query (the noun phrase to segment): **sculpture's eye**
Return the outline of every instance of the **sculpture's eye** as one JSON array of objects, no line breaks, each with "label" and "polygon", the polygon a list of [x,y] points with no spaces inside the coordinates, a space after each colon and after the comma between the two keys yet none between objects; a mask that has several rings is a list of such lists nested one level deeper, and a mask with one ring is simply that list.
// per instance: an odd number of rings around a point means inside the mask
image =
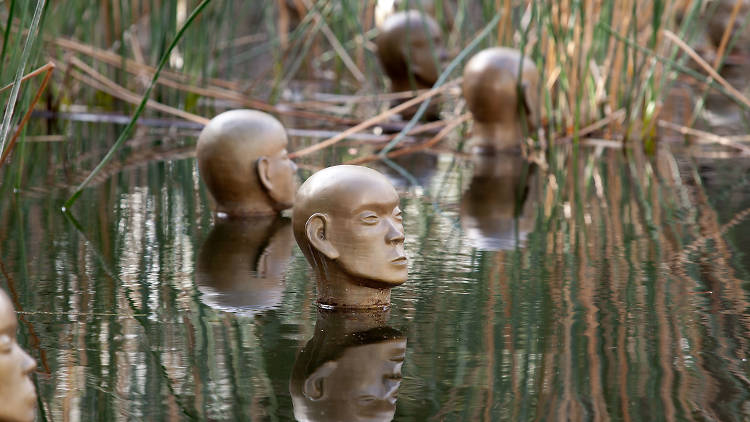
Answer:
[{"label": "sculpture's eye", "polygon": [[361,212],[360,217],[361,221],[366,224],[371,225],[377,224],[379,220],[379,218],[377,214],[373,212],[369,211],[366,211],[362,213]]},{"label": "sculpture's eye", "polygon": [[402,213],[399,207],[396,207],[393,212],[393,218],[400,222],[403,222]]},{"label": "sculpture's eye", "polygon": [[13,344],[13,340],[10,336],[3,334],[4,335],[0,335],[0,353],[9,353],[12,349]]}]

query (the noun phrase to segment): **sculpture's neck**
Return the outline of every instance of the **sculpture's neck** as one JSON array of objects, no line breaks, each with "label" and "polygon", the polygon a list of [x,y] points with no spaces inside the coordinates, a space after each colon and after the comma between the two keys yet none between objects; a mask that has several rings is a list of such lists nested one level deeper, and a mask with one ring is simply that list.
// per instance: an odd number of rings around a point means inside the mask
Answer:
[{"label": "sculpture's neck", "polygon": [[316,325],[318,329],[330,332],[340,333],[345,335],[350,333],[363,332],[373,329],[386,326],[391,311],[382,309],[372,310],[362,310],[342,312],[325,310],[319,309]]},{"label": "sculpture's neck", "polygon": [[474,146],[484,149],[491,149],[497,151],[512,149],[521,145],[523,135],[518,122],[475,122],[473,130],[475,139]]},{"label": "sculpture's neck", "polygon": [[317,302],[319,306],[328,309],[387,309],[390,305],[390,288],[375,288],[366,286],[364,281],[351,276],[342,270],[335,261],[325,259],[316,269],[317,281]]},{"label": "sculpture's neck", "polygon": [[259,198],[255,197],[240,201],[228,202],[217,204],[216,209],[217,214],[224,214],[230,217],[255,217],[274,216],[279,213],[266,198]]},{"label": "sculpture's neck", "polygon": [[395,79],[391,79],[392,92],[398,92],[419,90],[432,88],[430,86],[425,86],[416,79],[413,85],[408,78],[399,78]]}]

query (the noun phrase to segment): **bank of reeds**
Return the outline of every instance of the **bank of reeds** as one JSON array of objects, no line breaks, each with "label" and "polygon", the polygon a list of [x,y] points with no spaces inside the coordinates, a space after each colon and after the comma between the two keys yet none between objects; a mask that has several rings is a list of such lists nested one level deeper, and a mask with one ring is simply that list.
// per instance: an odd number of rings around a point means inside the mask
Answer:
[{"label": "bank of reeds", "polygon": [[[43,102],[49,111],[107,112],[131,116],[131,124],[122,130],[112,153],[128,138],[140,112],[199,123],[227,107],[252,107],[295,118],[302,127],[326,126],[342,131],[382,112],[388,105],[380,95],[388,87],[374,54],[376,0],[353,2],[310,0],[247,2],[236,0],[152,0],[92,2],[85,0],[31,4],[11,1],[0,11],[3,29],[2,83],[13,83],[14,90],[3,97],[9,109],[0,138],[5,151],[9,130],[31,106],[39,81],[28,81],[29,89],[18,90],[22,71],[50,61],[58,65]],[[734,42],[728,35],[711,63],[703,62],[693,49],[716,2],[703,1],[484,0],[439,2],[435,15],[445,33],[445,43],[459,60],[445,80],[459,78],[465,60],[478,49],[499,44],[521,49],[536,63],[541,73],[540,100],[545,118],[543,131],[529,135],[542,147],[593,135],[653,150],[662,129],[690,135],[703,102],[698,102],[689,119],[674,122],[664,115],[664,100],[678,77],[720,92],[747,111],[750,102],[716,73]],[[498,26],[471,51],[466,48],[484,26],[496,19]],[[457,118],[462,110],[452,109],[445,118]],[[93,176],[113,154],[108,154],[92,172]],[[32,151],[22,149],[16,164]],[[76,143],[73,150],[92,147]],[[419,8],[421,3],[412,0],[410,7]],[[35,28],[41,21],[41,30],[37,37]],[[188,19],[192,12],[199,12],[194,20]],[[25,171],[15,165],[14,174]]]}]

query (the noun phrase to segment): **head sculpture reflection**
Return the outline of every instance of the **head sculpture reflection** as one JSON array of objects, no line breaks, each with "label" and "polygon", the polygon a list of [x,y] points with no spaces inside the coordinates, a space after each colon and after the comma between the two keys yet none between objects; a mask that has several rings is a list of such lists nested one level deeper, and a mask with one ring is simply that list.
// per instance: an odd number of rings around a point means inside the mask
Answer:
[{"label": "head sculpture reflection", "polygon": [[[539,75],[535,65],[518,51],[513,49],[497,47],[483,50],[473,56],[465,66],[463,76],[463,95],[474,119],[474,146],[480,150],[501,150],[520,146],[525,131],[522,125],[525,119],[529,132],[540,125],[540,115],[538,100]],[[519,68],[521,73],[519,82]]]},{"label": "head sculpture reflection", "polygon": [[323,307],[338,308],[380,308],[390,306],[390,288],[404,283],[407,278],[407,261],[404,251],[404,235],[398,194],[385,176],[374,170],[362,166],[341,165],[324,169],[314,174],[302,184],[298,192],[293,211],[292,221],[295,239],[317,276],[318,304]]},{"label": "head sculpture reflection", "polygon": [[287,135],[281,123],[269,114],[252,110],[232,110],[220,114],[212,119],[201,132],[198,140],[196,153],[201,176],[216,203],[216,214],[234,217],[273,215],[292,206],[296,187],[296,166],[287,156]]},{"label": "head sculpture reflection", "polygon": [[520,153],[503,152],[492,155],[473,155],[473,176],[468,188],[463,194],[460,207],[461,225],[471,245],[479,250],[505,250],[512,249],[525,241],[527,233],[532,229],[535,205],[534,201],[528,201],[536,172],[535,165],[527,161]]},{"label": "head sculpture reflection", "polygon": [[406,338],[401,332],[386,325],[388,311],[368,311],[342,312],[319,310],[314,336],[299,353],[292,370],[290,386],[295,418],[299,421],[349,422],[354,421],[389,421],[393,419],[396,408],[397,393],[401,382],[401,372],[406,350]]},{"label": "head sculpture reflection", "polygon": [[[436,22],[430,17],[415,10],[396,13],[387,18],[380,29],[380,33],[376,39],[377,51],[378,58],[385,72],[391,81],[392,91],[397,92],[431,88],[437,80],[440,72],[438,64],[448,56],[442,45],[441,32]],[[437,102],[431,101],[431,107],[426,114],[427,119],[438,119],[439,109]],[[418,107],[411,107],[400,114],[405,118],[411,118],[415,113]]]},{"label": "head sculpture reflection", "polygon": [[29,422],[35,420],[36,410],[36,393],[34,385],[31,379],[31,373],[36,369],[36,362],[18,345],[16,336],[17,326],[17,320],[14,308],[10,298],[4,291],[0,289],[0,421],[11,422]]},{"label": "head sculpture reflection", "polygon": [[218,219],[202,246],[198,255],[196,266],[196,284],[201,294],[201,301],[212,308],[245,315],[251,315],[260,311],[276,307],[280,304],[284,290],[283,276],[291,256],[294,241],[290,221],[285,218],[273,216],[242,219]]}]

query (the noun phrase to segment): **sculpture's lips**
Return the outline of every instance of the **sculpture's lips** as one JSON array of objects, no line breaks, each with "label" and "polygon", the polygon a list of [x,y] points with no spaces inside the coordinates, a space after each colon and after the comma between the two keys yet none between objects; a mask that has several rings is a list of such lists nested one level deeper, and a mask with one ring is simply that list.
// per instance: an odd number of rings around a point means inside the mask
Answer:
[{"label": "sculpture's lips", "polygon": [[392,264],[396,265],[403,266],[407,265],[407,258],[404,256],[399,256],[391,261]]}]

